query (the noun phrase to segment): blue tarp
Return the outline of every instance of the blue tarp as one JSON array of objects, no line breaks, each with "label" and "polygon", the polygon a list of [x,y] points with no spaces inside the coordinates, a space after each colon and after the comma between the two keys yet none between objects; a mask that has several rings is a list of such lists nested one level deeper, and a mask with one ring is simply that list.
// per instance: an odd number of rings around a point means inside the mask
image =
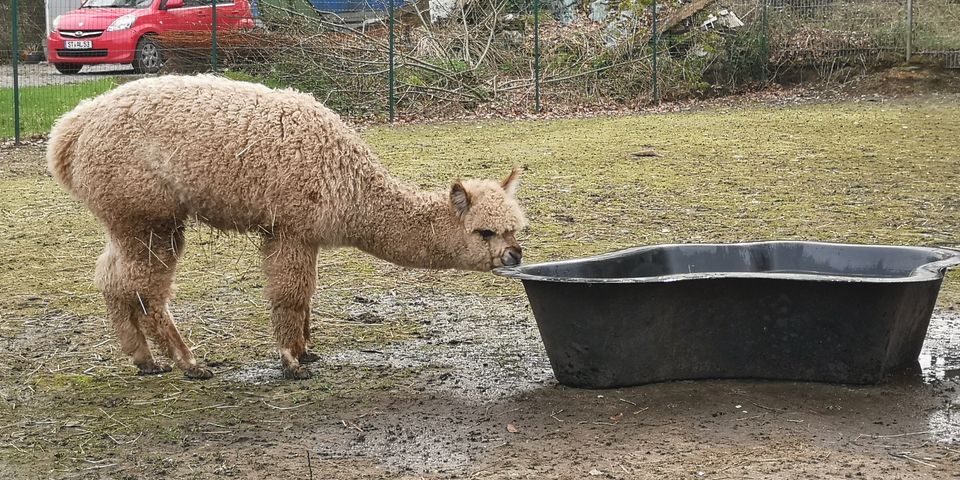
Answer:
[{"label": "blue tarp", "polygon": [[[309,3],[316,9],[320,11],[337,12],[386,11],[389,4],[389,0],[309,0]],[[394,0],[394,7],[399,8],[405,4],[405,0]]]},{"label": "blue tarp", "polygon": [[[356,12],[386,11],[390,0],[293,0],[297,2],[305,2],[315,9],[322,12],[333,12],[337,13]],[[260,18],[260,13],[259,3],[267,0],[251,0],[251,7],[254,18]],[[405,5],[408,0],[394,0],[394,8],[399,8]]]}]

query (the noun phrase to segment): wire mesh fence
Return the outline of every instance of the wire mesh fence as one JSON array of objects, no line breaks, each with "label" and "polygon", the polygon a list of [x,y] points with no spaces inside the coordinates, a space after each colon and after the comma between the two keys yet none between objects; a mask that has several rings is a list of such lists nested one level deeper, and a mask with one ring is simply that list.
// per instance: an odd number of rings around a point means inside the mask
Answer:
[{"label": "wire mesh fence", "polygon": [[960,68],[960,1],[954,0],[912,0],[912,27],[910,36],[912,41],[912,48],[915,53],[938,62],[948,68]]},{"label": "wire mesh fence", "polygon": [[960,3],[956,0],[639,0],[635,2],[552,0],[47,0],[43,2],[12,0],[0,6],[0,112],[0,138],[45,134],[54,119],[84,99],[141,76],[208,72],[311,92],[327,105],[349,117],[387,119],[403,116],[535,112],[542,108],[561,112],[589,106],[631,107],[670,98],[711,95],[811,71],[821,76],[924,57],[948,66],[960,67]]},{"label": "wire mesh fence", "polygon": [[854,64],[865,67],[906,61],[908,20],[906,7],[910,0],[748,0],[734,5],[743,13],[742,20],[751,25],[763,24],[761,35],[768,54],[764,61],[769,76],[776,78],[813,69],[819,77],[828,76],[838,70]]}]

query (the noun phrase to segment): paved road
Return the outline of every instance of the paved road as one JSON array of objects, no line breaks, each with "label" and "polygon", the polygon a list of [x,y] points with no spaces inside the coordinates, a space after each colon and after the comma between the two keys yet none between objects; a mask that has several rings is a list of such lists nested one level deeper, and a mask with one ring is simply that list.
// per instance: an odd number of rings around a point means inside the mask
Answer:
[{"label": "paved road", "polygon": [[[85,66],[79,74],[73,75],[61,75],[52,65],[45,63],[38,64],[20,64],[19,69],[19,82],[21,86],[32,86],[55,85],[74,83],[121,75],[133,78],[138,77],[129,65],[105,65]],[[0,88],[10,88],[13,84],[12,65],[0,65]]]}]

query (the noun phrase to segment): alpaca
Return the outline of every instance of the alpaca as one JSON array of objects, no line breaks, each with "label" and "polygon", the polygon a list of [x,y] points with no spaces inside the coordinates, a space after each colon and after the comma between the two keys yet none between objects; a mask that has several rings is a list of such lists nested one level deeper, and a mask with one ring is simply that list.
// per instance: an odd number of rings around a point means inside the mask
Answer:
[{"label": "alpaca", "polygon": [[143,374],[171,372],[172,368],[155,360],[145,339],[149,338],[190,378],[209,379],[213,372],[198,364],[180,334],[168,309],[176,265],[185,249],[184,227],[188,221],[201,222],[219,230],[259,233],[271,318],[285,378],[304,379],[312,374],[303,364],[318,359],[309,349],[311,298],[316,286],[316,265],[319,248],[353,247],[403,267],[484,271],[520,263],[523,252],[514,234],[527,223],[516,197],[520,171],[514,169],[502,183],[490,180],[455,181],[448,189],[423,193],[391,176],[360,137],[311,95],[212,76],[168,76],[133,81],[83,103],[59,119],[52,130],[47,151],[48,168],[60,184],[86,206],[107,231],[107,245],[96,263],[95,283],[104,296],[107,316],[115,329],[122,350]]}]

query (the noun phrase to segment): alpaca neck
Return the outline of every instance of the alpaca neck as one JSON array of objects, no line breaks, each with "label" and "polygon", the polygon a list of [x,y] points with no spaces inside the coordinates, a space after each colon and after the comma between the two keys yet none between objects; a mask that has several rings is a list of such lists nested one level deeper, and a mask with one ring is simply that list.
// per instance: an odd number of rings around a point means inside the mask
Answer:
[{"label": "alpaca neck", "polygon": [[457,267],[456,253],[466,247],[456,244],[457,235],[448,235],[459,224],[451,208],[444,192],[420,192],[396,180],[384,172],[382,176],[366,184],[358,203],[358,210],[350,223],[351,227],[348,236],[348,244],[377,257],[395,264],[408,267],[440,269]]}]

